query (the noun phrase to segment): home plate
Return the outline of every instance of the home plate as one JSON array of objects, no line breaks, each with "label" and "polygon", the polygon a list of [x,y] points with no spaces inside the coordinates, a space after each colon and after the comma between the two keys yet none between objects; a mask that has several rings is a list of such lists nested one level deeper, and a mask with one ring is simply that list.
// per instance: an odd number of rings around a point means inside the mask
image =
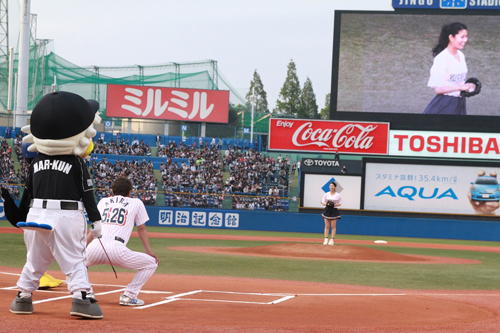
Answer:
[{"label": "home plate", "polygon": [[383,240],[375,240],[374,243],[381,244],[387,244],[387,241]]}]

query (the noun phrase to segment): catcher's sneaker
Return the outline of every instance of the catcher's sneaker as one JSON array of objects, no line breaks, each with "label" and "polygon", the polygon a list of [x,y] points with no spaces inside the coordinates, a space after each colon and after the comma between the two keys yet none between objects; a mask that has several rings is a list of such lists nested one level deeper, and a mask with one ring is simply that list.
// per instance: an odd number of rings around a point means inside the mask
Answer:
[{"label": "catcher's sneaker", "polygon": [[328,243],[328,238],[325,238],[323,244],[323,245],[327,245]]},{"label": "catcher's sneaker", "polygon": [[130,306],[141,306],[145,304],[145,303],[143,300],[139,299],[132,299],[124,294],[123,293],[120,297],[119,305]]},{"label": "catcher's sneaker", "polygon": [[20,297],[20,292],[18,292],[18,294],[14,300],[12,302],[10,308],[10,312],[16,314],[32,314],[33,312],[32,297]]},{"label": "catcher's sneaker", "polygon": [[334,239],[333,238],[329,240],[328,245],[333,246],[334,244]]},{"label": "catcher's sneaker", "polygon": [[89,298],[85,292],[82,292],[83,299],[73,298],[72,303],[72,307],[69,315],[93,319],[99,319],[103,318],[103,314],[101,309],[97,302],[94,298]]}]

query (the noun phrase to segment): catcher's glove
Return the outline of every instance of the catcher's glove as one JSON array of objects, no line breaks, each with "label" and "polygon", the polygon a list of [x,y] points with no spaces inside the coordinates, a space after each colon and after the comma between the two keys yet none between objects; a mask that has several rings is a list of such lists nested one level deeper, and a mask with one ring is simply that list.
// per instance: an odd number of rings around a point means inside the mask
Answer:
[{"label": "catcher's glove", "polygon": [[467,79],[465,83],[472,83],[476,86],[475,90],[471,92],[467,91],[461,91],[461,96],[464,97],[471,97],[476,95],[480,93],[482,85],[480,81],[476,78],[474,77],[470,77],[472,78]]}]

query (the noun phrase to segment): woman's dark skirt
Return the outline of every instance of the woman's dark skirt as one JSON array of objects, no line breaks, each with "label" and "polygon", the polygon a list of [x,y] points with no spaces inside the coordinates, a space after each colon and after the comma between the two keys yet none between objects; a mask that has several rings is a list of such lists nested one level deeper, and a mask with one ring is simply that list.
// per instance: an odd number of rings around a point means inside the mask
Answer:
[{"label": "woman's dark skirt", "polygon": [[437,94],[431,101],[422,114],[432,114],[455,115],[466,115],[466,97],[455,97],[442,94]]},{"label": "woman's dark skirt", "polygon": [[341,217],[338,209],[333,207],[327,206],[324,210],[322,214],[322,217],[325,219],[333,220],[334,219],[341,219]]}]

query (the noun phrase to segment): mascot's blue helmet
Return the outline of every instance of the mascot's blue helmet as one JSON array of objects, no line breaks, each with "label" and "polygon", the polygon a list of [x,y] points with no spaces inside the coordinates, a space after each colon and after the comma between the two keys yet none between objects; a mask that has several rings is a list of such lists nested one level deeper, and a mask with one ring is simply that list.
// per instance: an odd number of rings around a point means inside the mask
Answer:
[{"label": "mascot's blue helmet", "polygon": [[22,142],[21,148],[22,152],[22,157],[26,159],[33,158],[36,156],[37,152],[32,152],[28,151],[28,148],[31,144],[32,143]]}]

